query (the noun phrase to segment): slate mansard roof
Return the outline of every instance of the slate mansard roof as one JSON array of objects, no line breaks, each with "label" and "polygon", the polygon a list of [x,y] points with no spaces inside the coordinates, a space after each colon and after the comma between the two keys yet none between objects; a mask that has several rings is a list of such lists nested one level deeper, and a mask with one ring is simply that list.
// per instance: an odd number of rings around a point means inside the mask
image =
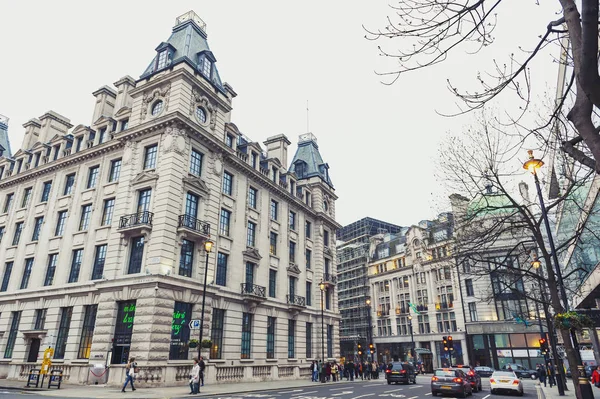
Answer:
[{"label": "slate mansard roof", "polygon": [[307,133],[308,134],[301,135],[296,152],[291,163],[289,171],[294,172],[299,179],[305,179],[313,177],[319,177],[328,185],[333,189],[333,184],[329,175],[329,165],[324,162],[320,154],[316,140],[313,134]]}]

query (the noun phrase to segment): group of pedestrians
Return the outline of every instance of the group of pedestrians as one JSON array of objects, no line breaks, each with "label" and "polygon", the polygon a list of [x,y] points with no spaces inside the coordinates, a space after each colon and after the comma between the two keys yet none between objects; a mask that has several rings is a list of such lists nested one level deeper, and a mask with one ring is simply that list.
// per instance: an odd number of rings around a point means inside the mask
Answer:
[{"label": "group of pedestrians", "polygon": [[189,383],[190,387],[190,394],[198,394],[200,391],[200,387],[204,385],[204,374],[206,365],[202,356],[200,356],[200,361],[197,357],[193,359],[194,365],[191,372],[190,377]]},{"label": "group of pedestrians", "polygon": [[311,379],[314,383],[323,380],[328,382],[331,381],[335,382],[342,381],[344,377],[348,381],[354,381],[355,378],[365,380],[378,379],[380,371],[385,370],[385,365],[380,365],[375,361],[367,362],[369,361],[359,362],[355,363],[351,361],[344,363],[338,363],[334,361],[324,363],[320,360],[311,362],[311,368],[312,372]]},{"label": "group of pedestrians", "polygon": [[537,364],[536,369],[538,380],[541,384],[543,383],[545,387],[549,384],[551,388],[556,384],[555,370],[554,366],[552,366],[551,362],[548,362],[547,365],[541,364]]}]

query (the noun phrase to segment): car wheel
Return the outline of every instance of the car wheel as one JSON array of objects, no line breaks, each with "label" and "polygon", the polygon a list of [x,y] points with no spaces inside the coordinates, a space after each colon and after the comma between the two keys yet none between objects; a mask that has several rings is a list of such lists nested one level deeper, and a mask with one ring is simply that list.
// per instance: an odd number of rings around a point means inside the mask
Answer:
[{"label": "car wheel", "polygon": [[387,383],[389,386],[391,383],[391,381],[388,380]]},{"label": "car wheel", "polygon": [[491,393],[492,395],[495,394],[495,390],[493,389],[491,389]]},{"label": "car wheel", "polygon": [[467,393],[465,388],[460,396],[461,398],[465,398],[467,397]]},{"label": "car wheel", "polygon": [[524,394],[524,392],[523,391],[519,391],[518,394],[518,396],[523,396]]},{"label": "car wheel", "polygon": [[481,382],[478,387],[478,391],[482,391],[482,387]]},{"label": "car wheel", "polygon": [[432,393],[431,393],[433,397],[437,396],[437,392],[432,391]]}]

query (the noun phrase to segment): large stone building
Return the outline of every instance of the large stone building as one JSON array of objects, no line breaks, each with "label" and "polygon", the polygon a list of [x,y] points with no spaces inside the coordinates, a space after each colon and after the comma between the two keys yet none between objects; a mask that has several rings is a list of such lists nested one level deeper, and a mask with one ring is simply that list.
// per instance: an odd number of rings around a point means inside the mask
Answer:
[{"label": "large stone building", "polygon": [[[369,272],[370,300],[375,329],[374,340],[379,361],[387,362],[394,360],[422,362],[425,370],[431,372],[433,368],[451,364],[467,363],[468,359],[464,317],[461,305],[461,294],[453,249],[453,237],[454,221],[452,213],[443,213],[434,221],[425,220],[396,234],[385,234],[374,236],[371,241]],[[444,351],[443,336],[453,338],[453,351]]]},{"label": "large stone building", "polygon": [[342,319],[340,327],[340,348],[342,356],[351,359],[358,355],[358,345],[367,345],[372,338],[372,326],[369,318],[370,308],[365,302],[370,296],[367,275],[369,257],[370,237],[387,232],[396,233],[400,231],[401,227],[390,223],[367,217],[352,223],[338,230],[337,237],[337,269],[339,308]]},{"label": "large stone building", "polygon": [[[138,80],[127,76],[92,93],[96,97],[91,126],[73,125],[68,118],[51,111],[24,124],[25,132],[22,148],[11,157],[0,158],[0,378],[25,378],[30,369],[38,367],[44,348],[54,347],[53,367],[63,369],[65,378],[72,383],[86,383],[90,364],[110,364],[109,383],[123,382],[125,359],[135,356],[141,368],[140,384],[166,385],[188,380],[190,359],[197,351],[189,341],[199,337],[199,330],[190,329],[190,320],[201,319],[202,283],[208,281],[203,337],[211,341],[203,354],[210,357],[206,379],[219,382],[307,376],[309,359],[339,355],[337,297],[334,284],[335,238],[335,195],[327,164],[322,160],[314,135],[301,135],[295,156],[288,158],[289,140],[281,134],[265,140],[266,151],[242,134],[231,121],[232,102],[237,93],[219,78],[214,53],[208,48],[205,24],[193,11],[178,17],[170,38],[156,47],[156,55]],[[204,249],[208,241],[213,243],[211,252]]]}]

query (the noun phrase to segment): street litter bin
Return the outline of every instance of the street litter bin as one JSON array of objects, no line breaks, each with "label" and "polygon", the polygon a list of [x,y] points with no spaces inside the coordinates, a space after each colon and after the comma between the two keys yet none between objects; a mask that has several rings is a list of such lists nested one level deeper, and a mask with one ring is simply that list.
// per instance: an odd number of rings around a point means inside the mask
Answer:
[{"label": "street litter bin", "polygon": [[108,379],[108,368],[103,364],[95,364],[90,367],[88,375],[88,384],[93,385],[106,384]]}]

